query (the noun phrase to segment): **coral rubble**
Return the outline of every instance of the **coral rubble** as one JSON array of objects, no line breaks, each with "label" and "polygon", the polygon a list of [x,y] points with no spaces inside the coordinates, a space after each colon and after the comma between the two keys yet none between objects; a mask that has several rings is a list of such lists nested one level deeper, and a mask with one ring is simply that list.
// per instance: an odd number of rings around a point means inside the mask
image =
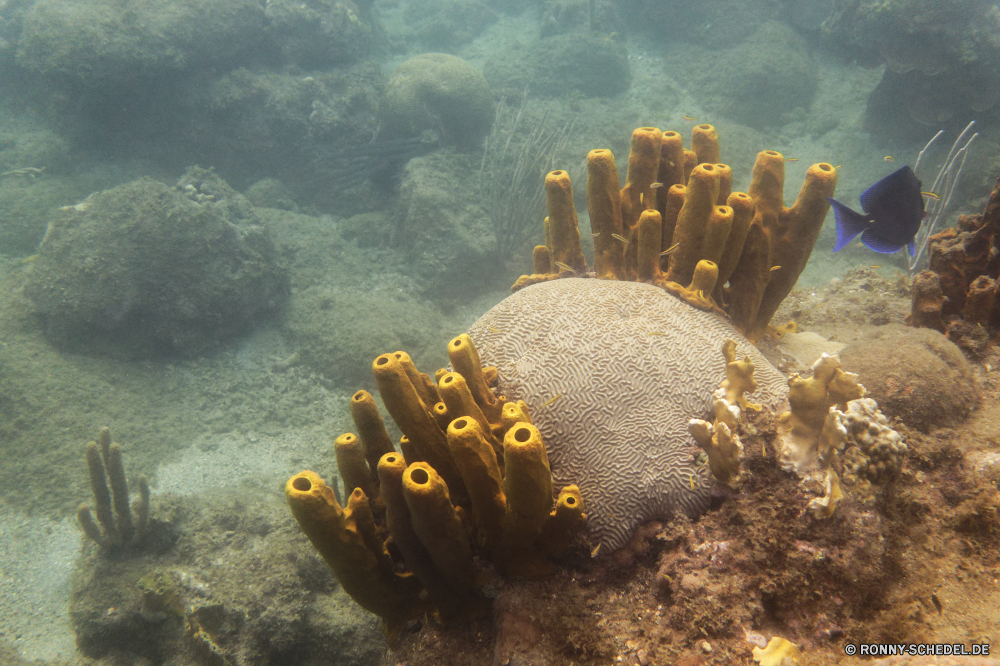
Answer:
[{"label": "coral rubble", "polygon": [[[523,402],[509,402],[493,393],[488,385],[497,378],[495,368],[483,368],[470,336],[463,334],[450,342],[447,349],[455,371],[439,370],[436,383],[418,370],[404,351],[378,356],[372,370],[385,407],[403,434],[400,453],[395,452],[371,395],[362,390],[352,398],[352,415],[362,438],[347,434],[337,439],[338,460],[350,497],[346,507],[340,505],[333,490],[316,474],[307,470],[288,479],[285,496],[298,523],[348,592],[360,605],[382,618],[386,632],[394,636],[406,621],[429,610],[445,621],[483,614],[487,604],[479,591],[473,556],[480,552],[503,572],[534,577],[551,572],[547,557],[565,550],[585,524],[584,501],[576,486],[565,484],[554,501],[553,484],[546,447]],[[400,572],[384,541],[391,535],[393,548],[409,571]]]}]

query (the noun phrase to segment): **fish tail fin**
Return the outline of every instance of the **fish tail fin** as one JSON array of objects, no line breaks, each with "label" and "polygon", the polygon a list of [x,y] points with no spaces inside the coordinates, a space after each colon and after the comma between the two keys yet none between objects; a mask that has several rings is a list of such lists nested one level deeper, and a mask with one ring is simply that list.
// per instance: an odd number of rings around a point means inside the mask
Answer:
[{"label": "fish tail fin", "polygon": [[831,204],[834,210],[837,234],[837,241],[833,251],[836,252],[848,245],[855,237],[865,231],[870,220],[868,216],[859,213],[832,198],[827,197],[827,201]]}]

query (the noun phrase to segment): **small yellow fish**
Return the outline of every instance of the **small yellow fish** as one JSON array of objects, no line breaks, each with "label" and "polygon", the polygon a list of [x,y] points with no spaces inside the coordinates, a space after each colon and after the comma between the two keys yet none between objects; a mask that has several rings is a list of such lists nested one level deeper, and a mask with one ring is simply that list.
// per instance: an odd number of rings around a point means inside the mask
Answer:
[{"label": "small yellow fish", "polygon": [[571,272],[575,272],[573,268],[566,264],[562,262],[561,262],[556,261],[555,264],[558,268]]},{"label": "small yellow fish", "polygon": [[883,160],[886,162],[894,162],[894,157],[890,155],[887,155],[883,157]]},{"label": "small yellow fish", "polygon": [[600,232],[596,232],[598,233],[591,233],[590,236],[592,237],[596,237],[600,235]]},{"label": "small yellow fish", "polygon": [[598,555],[601,549],[601,544],[599,543],[598,545],[593,548],[591,552],[591,557],[595,559]]},{"label": "small yellow fish", "polygon": [[644,197],[644,193],[640,193],[639,198],[639,200],[640,204],[644,204],[644,200],[643,202]]},{"label": "small yellow fish", "polygon": [[663,187],[663,183],[659,182],[655,182],[650,185],[651,190],[652,189],[658,189]]},{"label": "small yellow fish", "polygon": [[766,449],[766,445],[763,441],[762,444],[762,457],[766,457],[767,456]]},{"label": "small yellow fish", "polygon": [[869,268],[874,269],[881,268],[882,265],[870,265]]},{"label": "small yellow fish", "polygon": [[553,403],[558,399],[562,397],[563,395],[564,394],[560,393],[543,404],[540,406],[545,407]]},{"label": "small yellow fish", "polygon": [[795,162],[799,161],[799,158],[785,158],[785,161],[788,162]]},{"label": "small yellow fish", "polygon": [[693,474],[691,475],[690,476],[690,486],[692,490],[695,490],[696,488],[695,476]]},{"label": "small yellow fish", "polygon": [[612,237],[622,242],[627,244],[629,242],[628,239],[621,235],[614,233],[616,234],[612,234]]},{"label": "small yellow fish", "polygon": [[833,167],[835,168],[834,169],[838,170],[844,165],[837,165]]},{"label": "small yellow fish", "polygon": [[695,117],[690,116],[686,115],[682,115],[682,117],[684,120],[691,121],[695,121],[698,119]]},{"label": "small yellow fish", "polygon": [[487,326],[490,331],[497,332],[501,332],[500,330],[495,328],[490,325]]},{"label": "small yellow fish", "polygon": [[676,243],[672,245],[672,246],[660,253],[660,256],[664,256],[668,255],[674,251],[676,250],[680,243]]},{"label": "small yellow fish", "polygon": [[921,194],[930,198],[937,200],[941,199],[940,195],[934,192],[922,191]]},{"label": "small yellow fish", "polygon": [[769,269],[770,272],[774,272],[781,269],[781,267],[779,264],[778,266],[774,266]]}]

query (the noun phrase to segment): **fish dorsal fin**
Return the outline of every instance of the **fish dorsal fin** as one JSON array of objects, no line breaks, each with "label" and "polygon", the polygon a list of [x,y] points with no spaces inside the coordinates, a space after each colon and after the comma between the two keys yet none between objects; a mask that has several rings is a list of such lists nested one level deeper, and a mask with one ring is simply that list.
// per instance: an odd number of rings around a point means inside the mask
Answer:
[{"label": "fish dorsal fin", "polygon": [[866,190],[860,197],[860,202],[863,210],[870,214],[878,209],[880,202],[908,193],[916,192],[918,197],[920,190],[920,182],[910,167],[906,165],[885,177]]}]

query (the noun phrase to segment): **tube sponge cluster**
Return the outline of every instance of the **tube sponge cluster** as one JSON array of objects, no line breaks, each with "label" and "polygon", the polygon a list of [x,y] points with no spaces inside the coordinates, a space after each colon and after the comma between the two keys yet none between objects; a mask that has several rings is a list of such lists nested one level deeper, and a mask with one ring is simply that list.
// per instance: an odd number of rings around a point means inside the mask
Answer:
[{"label": "tube sponge cluster", "polygon": [[[349,498],[346,508],[340,505],[332,488],[311,470],[294,475],[286,484],[286,498],[303,531],[330,566],[344,588],[360,605],[381,617],[390,636],[407,620],[431,610],[443,621],[482,614],[488,605],[478,588],[475,556],[480,555],[506,574],[542,577],[552,570],[547,557],[564,551],[585,525],[584,501],[576,485],[565,486],[555,499],[547,451],[523,401],[508,402],[490,389],[497,377],[496,368],[483,368],[471,338],[464,334],[449,342],[449,355],[454,371],[438,370],[434,380],[419,371],[405,352],[382,354],[373,362],[373,373],[384,405],[401,432],[400,451],[396,452],[372,394],[359,390],[351,400],[351,413],[359,434],[342,434],[335,442],[337,461]],[[388,536],[403,562],[396,562],[385,545]]]},{"label": "tube sponge cluster", "polygon": [[633,132],[625,186],[620,186],[613,154],[604,148],[588,153],[587,197],[595,248],[595,268],[590,274],[583,255],[569,176],[565,171],[552,171],[545,179],[548,213],[545,222],[545,246],[536,246],[533,255],[534,274],[520,277],[513,289],[552,279],[590,275],[604,279],[641,281],[656,284],[696,307],[728,314],[736,328],[752,340],[759,338],[805,267],[825,218],[837,181],[837,170],[827,162],[812,165],[792,207],[783,204],[784,157],[774,150],[758,153],[748,193],[732,192],[732,169],[721,162],[718,135],[713,125],[704,124],[693,127],[690,150],[684,148],[680,133],[640,127]]}]

